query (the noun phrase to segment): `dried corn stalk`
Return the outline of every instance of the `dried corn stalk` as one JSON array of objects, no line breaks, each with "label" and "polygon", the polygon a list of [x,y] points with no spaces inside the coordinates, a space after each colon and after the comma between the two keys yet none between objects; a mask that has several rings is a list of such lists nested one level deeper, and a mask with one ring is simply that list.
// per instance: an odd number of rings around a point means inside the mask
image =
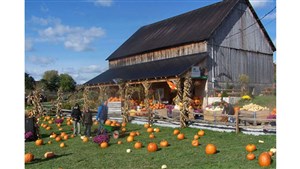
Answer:
[{"label": "dried corn stalk", "polygon": [[182,98],[183,103],[183,107],[180,112],[180,121],[181,127],[186,127],[187,125],[188,120],[189,120],[188,116],[189,110],[189,106],[192,99],[191,98],[192,82],[192,81],[191,77],[186,77],[184,82],[183,95],[183,100]]}]

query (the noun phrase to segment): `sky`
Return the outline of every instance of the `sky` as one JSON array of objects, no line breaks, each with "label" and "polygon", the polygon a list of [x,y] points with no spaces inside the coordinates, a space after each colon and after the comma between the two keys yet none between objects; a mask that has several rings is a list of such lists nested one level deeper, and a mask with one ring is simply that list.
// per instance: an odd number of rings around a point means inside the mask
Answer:
[{"label": "sky", "polygon": [[[59,74],[66,73],[72,76],[77,84],[82,84],[95,77],[109,68],[106,59],[135,32],[141,27],[168,18],[196,9],[221,1],[219,0],[25,0],[24,22],[25,26],[25,59],[25,72],[32,76],[36,80],[42,79],[44,72],[50,70],[56,70]],[[274,44],[276,44],[276,9],[266,16],[264,16],[276,6],[276,0],[250,0],[259,18],[265,17],[261,20]],[[273,58],[276,63],[276,51]]]}]

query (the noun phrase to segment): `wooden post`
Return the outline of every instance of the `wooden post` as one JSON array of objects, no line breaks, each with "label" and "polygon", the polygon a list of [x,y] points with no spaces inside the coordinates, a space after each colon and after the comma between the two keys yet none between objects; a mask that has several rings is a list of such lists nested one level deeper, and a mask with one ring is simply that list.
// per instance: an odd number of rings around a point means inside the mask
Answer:
[{"label": "wooden post", "polygon": [[254,125],[256,126],[257,125],[256,118],[256,112],[253,112],[254,120]]},{"label": "wooden post", "polygon": [[149,90],[151,85],[152,84],[146,81],[144,82],[142,82],[142,84],[144,88],[145,95],[145,99],[144,101],[145,107],[148,113],[148,124],[150,124],[152,120],[152,112],[150,108],[149,107]]},{"label": "wooden post", "polygon": [[235,111],[236,121],[236,134],[239,133],[239,111],[237,111],[236,113]]}]

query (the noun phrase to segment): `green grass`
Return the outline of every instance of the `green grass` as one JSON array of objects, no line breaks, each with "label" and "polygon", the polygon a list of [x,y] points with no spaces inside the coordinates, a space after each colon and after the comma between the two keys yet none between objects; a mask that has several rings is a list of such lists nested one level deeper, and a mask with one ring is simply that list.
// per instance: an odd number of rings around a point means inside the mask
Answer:
[{"label": "green grass", "polygon": [[[34,154],[35,159],[32,163],[25,164],[25,168],[32,169],[56,169],[60,167],[67,169],[79,168],[86,169],[103,168],[116,169],[120,168],[125,169],[139,169],[143,168],[152,169],[160,169],[163,164],[172,169],[178,168],[199,169],[199,168],[208,169],[246,169],[253,169],[260,168],[257,160],[260,153],[276,146],[276,136],[272,135],[256,136],[250,135],[211,131],[205,129],[205,135],[199,139],[200,145],[196,147],[191,146],[191,141],[199,129],[189,128],[180,129],[181,132],[185,134],[186,139],[179,141],[173,134],[173,128],[164,127],[160,127],[160,132],[155,134],[156,138],[150,140],[149,135],[143,125],[132,124],[128,123],[126,127],[127,130],[124,136],[117,139],[111,138],[108,148],[102,149],[90,139],[88,143],[83,143],[79,137],[71,138],[65,141],[66,147],[62,148],[58,147],[60,143],[49,137],[51,132],[60,133],[57,126],[52,124],[52,130],[48,131],[41,127],[40,128],[44,145],[36,147],[35,142],[25,142],[25,152],[30,152]],[[164,148],[159,148],[158,152],[150,153],[147,150],[147,145],[150,141],[158,144],[162,139],[166,139],[171,146]],[[252,161],[246,159],[247,152],[244,147],[250,143],[254,143],[258,148],[254,152],[256,159]],[[205,155],[205,146],[209,143],[214,143],[217,147],[218,153],[213,155]],[[142,135],[136,136],[134,142],[127,143],[126,139],[130,131],[139,131]],[[50,159],[44,159],[44,153],[48,151],[53,151],[57,157]],[[62,127],[67,134],[72,134],[71,127],[66,125],[65,120]],[[139,141],[143,143],[143,148],[137,150],[133,147],[135,141]],[[265,168],[276,168],[276,154],[270,166]],[[117,143],[120,139],[124,144],[118,145]],[[126,149],[131,149],[132,153],[126,153]],[[52,144],[47,144],[48,140],[52,140]],[[93,125],[92,131],[98,126]],[[257,142],[263,140],[263,144]]]}]

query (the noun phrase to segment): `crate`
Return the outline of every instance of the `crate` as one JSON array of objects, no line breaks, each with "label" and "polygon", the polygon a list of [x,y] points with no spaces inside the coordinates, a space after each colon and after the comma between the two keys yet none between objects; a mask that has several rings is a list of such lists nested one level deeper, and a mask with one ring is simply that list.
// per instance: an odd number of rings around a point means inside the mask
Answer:
[{"label": "crate", "polygon": [[268,118],[266,117],[270,115],[270,111],[269,110],[257,111],[256,112],[250,111],[240,110],[240,112],[239,116],[241,117],[250,118],[254,118],[254,117],[258,120],[262,119],[266,119]]},{"label": "crate", "polygon": [[108,105],[108,114],[114,116],[122,115],[121,114],[121,102],[108,102],[107,107]]},{"label": "crate", "polygon": [[205,110],[203,114],[204,114],[204,120],[209,121],[222,121],[224,118],[224,116],[219,116],[222,115],[222,110],[219,111]]}]

